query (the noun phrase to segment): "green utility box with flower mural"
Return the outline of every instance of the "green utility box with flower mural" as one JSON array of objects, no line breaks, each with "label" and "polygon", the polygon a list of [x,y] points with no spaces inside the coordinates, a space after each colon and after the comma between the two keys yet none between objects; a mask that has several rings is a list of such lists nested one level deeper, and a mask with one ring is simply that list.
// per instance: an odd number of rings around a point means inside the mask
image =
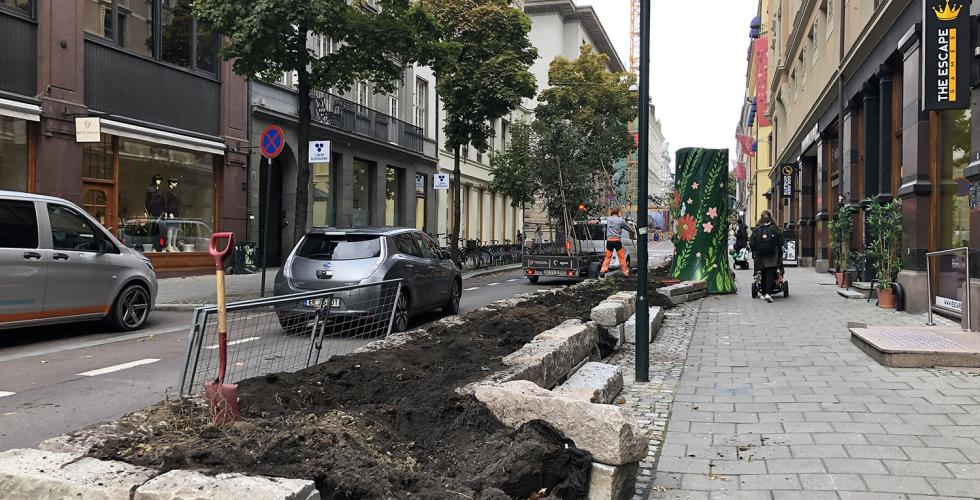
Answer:
[{"label": "green utility box with flower mural", "polygon": [[674,257],[671,275],[682,281],[695,280],[707,282],[709,293],[716,294],[736,293],[736,287],[727,252],[729,205],[726,186],[729,178],[728,171],[729,158],[727,149],[720,150],[697,148],[685,148],[677,152],[676,186],[672,205]]}]

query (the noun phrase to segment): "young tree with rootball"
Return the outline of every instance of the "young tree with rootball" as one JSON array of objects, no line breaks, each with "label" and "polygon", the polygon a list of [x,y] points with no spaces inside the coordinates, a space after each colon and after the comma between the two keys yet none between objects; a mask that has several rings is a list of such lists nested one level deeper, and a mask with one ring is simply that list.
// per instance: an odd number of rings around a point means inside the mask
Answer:
[{"label": "young tree with rootball", "polygon": [[480,151],[486,151],[494,132],[494,122],[517,108],[525,98],[533,97],[536,90],[535,78],[529,69],[538,56],[529,39],[531,22],[521,9],[510,5],[510,0],[422,0],[421,4],[435,15],[440,28],[439,41],[442,51],[433,66],[437,80],[437,90],[445,111],[444,129],[446,148],[454,153],[454,202],[453,220],[450,239],[451,251],[458,257],[461,211],[461,182],[460,153],[463,146],[469,144]]},{"label": "young tree with rootball", "polygon": [[[636,150],[636,140],[628,125],[638,116],[636,91],[632,89],[637,83],[636,75],[626,72],[608,72],[609,57],[593,50],[591,45],[582,45],[578,58],[571,60],[560,55],[549,66],[549,87],[542,92],[539,98],[541,104],[536,111],[537,119],[548,128],[564,121],[574,128],[583,142],[580,155],[575,161],[574,168],[586,170],[596,176],[594,188],[603,185],[610,195],[615,195],[617,190],[613,183],[613,163],[623,160]],[[604,207],[609,203],[600,203],[599,207]]]},{"label": "young tree with rootball", "polygon": [[[298,171],[294,237],[297,242],[306,232],[309,205],[310,171],[308,160],[311,120],[311,89],[346,91],[357,81],[372,81],[377,92],[390,92],[396,89],[408,63],[430,64],[438,48],[431,43],[436,33],[434,19],[413,0],[375,0],[375,8],[360,0],[195,0],[193,6],[194,15],[224,37],[222,57],[234,61],[234,72],[248,79],[258,78],[273,81],[284,72],[294,72],[298,77],[299,143],[296,148]],[[307,45],[311,32],[333,37],[335,51],[318,58]]]}]

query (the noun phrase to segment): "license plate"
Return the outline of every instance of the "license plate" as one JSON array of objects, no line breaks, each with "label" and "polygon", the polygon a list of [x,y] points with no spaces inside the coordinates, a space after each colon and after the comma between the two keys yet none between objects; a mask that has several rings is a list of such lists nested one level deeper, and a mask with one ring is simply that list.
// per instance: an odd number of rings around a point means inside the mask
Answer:
[{"label": "license plate", "polygon": [[550,270],[543,270],[540,274],[551,276],[557,276],[565,274],[562,271],[558,270],[554,270],[548,269]]},{"label": "license plate", "polygon": [[[318,307],[322,299],[311,299],[304,301],[304,305],[308,307]],[[340,299],[330,299],[330,307],[333,308],[340,307],[341,303]]]}]

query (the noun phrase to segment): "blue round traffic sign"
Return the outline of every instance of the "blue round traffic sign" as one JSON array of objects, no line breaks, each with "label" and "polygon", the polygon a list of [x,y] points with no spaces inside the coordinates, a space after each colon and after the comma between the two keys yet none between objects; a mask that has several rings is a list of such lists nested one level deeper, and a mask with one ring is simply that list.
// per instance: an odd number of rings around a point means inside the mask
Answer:
[{"label": "blue round traffic sign", "polygon": [[285,145],[285,136],[281,127],[274,125],[270,125],[264,129],[260,137],[260,149],[265,157],[272,159],[278,156],[282,151]]}]

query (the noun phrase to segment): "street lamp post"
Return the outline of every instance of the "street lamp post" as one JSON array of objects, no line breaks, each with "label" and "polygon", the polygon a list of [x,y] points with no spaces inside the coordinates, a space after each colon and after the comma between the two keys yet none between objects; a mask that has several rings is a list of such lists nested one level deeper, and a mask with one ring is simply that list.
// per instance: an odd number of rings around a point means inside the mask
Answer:
[{"label": "street lamp post", "polygon": [[649,158],[650,46],[650,0],[640,0],[640,59],[639,104],[638,183],[638,209],[637,218],[639,223],[637,256],[638,260],[636,314],[636,339],[635,382],[649,382],[649,309],[648,286],[648,193]]}]

